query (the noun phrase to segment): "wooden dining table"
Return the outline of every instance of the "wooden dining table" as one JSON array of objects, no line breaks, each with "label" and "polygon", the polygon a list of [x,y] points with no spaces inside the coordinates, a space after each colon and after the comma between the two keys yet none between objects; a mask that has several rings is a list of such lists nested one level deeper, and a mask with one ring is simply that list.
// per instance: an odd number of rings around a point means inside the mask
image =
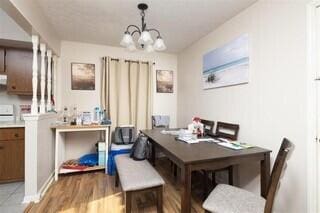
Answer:
[{"label": "wooden dining table", "polygon": [[176,136],[168,134],[162,134],[160,129],[154,129],[152,130],[141,130],[142,133],[148,137],[152,145],[152,150],[151,161],[153,165],[155,165],[156,155],[155,156],[156,150],[160,150],[173,162],[181,169],[181,212],[186,213],[191,213],[191,174],[193,171],[206,170],[215,170],[225,168],[229,166],[234,166],[242,164],[248,164],[254,162],[260,162],[260,180],[261,196],[266,198],[266,194],[270,175],[270,150],[258,147],[254,147],[241,150],[235,150],[227,148],[212,142],[201,142],[193,144],[189,144],[176,139]]}]

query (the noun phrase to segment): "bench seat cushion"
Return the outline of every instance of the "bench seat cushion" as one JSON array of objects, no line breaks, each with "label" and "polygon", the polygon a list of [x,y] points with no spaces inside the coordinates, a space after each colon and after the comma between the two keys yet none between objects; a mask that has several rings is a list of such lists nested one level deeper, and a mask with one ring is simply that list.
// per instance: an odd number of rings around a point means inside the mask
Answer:
[{"label": "bench seat cushion", "polygon": [[265,199],[252,193],[242,189],[228,185],[223,184],[219,184],[210,194],[203,204],[203,208],[211,212],[218,213],[263,213],[265,205]]},{"label": "bench seat cushion", "polygon": [[128,154],[121,155],[117,155],[115,158],[118,173],[121,184],[123,191],[132,191],[144,189],[162,185],[165,183],[161,176],[158,173],[151,165],[147,160],[140,161],[136,161],[130,158]]}]

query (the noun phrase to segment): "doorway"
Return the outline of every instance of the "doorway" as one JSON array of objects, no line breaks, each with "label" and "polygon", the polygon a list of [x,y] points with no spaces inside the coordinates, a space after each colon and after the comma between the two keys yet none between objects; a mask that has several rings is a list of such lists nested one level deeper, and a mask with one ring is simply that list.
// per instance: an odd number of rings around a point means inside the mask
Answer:
[{"label": "doorway", "polygon": [[308,103],[307,115],[308,119],[307,158],[307,178],[308,200],[308,213],[320,212],[320,202],[319,204],[320,196],[320,0],[315,0],[307,5],[307,52],[306,57],[308,69],[308,77],[307,79],[308,91],[307,95]]}]

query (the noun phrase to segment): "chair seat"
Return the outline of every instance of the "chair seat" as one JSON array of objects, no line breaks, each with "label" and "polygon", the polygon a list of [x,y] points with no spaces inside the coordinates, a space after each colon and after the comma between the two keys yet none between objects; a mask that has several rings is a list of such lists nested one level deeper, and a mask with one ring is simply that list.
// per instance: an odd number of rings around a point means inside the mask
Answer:
[{"label": "chair seat", "polygon": [[123,155],[117,155],[115,158],[117,168],[122,188],[125,191],[132,191],[145,189],[158,186],[164,185],[165,182],[155,169],[151,165],[147,160],[137,161],[133,160],[129,155],[125,154]]},{"label": "chair seat", "polygon": [[242,189],[228,185],[224,184],[219,184],[210,194],[203,204],[203,208],[211,212],[218,213],[263,213],[265,205],[265,199],[252,193]]}]

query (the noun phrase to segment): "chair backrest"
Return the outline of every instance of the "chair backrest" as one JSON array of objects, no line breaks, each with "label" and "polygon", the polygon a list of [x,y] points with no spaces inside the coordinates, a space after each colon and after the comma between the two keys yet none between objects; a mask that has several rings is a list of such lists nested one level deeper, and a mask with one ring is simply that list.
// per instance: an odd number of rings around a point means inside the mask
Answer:
[{"label": "chair backrest", "polygon": [[215,136],[217,137],[221,137],[233,140],[237,140],[238,136],[238,134],[240,126],[238,124],[234,124],[222,122],[218,121],[220,122],[217,122],[217,126]]},{"label": "chair backrest", "polygon": [[164,115],[153,115],[152,118],[152,129],[164,129],[169,128],[170,120],[170,116]]},{"label": "chair backrest", "polygon": [[294,146],[288,139],[284,138],[281,145],[274,164],[269,182],[268,186],[266,203],[264,211],[264,213],[271,213],[274,201],[275,195],[277,191],[279,183],[279,181],[282,175],[283,171],[286,167],[286,162],[291,154],[294,148]]},{"label": "chair backrest", "polygon": [[207,120],[203,119],[201,119],[201,122],[204,126],[204,131],[205,135],[212,134],[213,134],[214,124],[215,124],[214,121]]}]

